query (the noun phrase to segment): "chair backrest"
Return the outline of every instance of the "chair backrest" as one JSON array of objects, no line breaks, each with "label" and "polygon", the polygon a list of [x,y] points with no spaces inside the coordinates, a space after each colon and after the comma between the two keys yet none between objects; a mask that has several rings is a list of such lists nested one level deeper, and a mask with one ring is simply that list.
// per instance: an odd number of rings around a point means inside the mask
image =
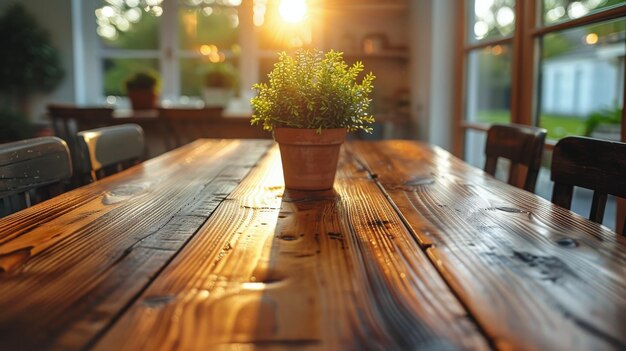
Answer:
[{"label": "chair backrest", "polygon": [[134,124],[124,124],[113,126],[83,131],[78,133],[78,163],[76,164],[77,172],[83,177],[86,182],[94,181],[127,168],[135,164],[142,159],[144,152],[144,137],[142,128],[138,125]]},{"label": "chair backrest", "polygon": [[79,107],[72,105],[50,104],[47,107],[49,117],[51,118],[56,135],[68,141],[74,137],[78,131],[92,129],[107,126],[113,124],[113,109],[104,107]]},{"label": "chair backrest", "polygon": [[[47,110],[56,136],[66,141],[69,148],[72,161],[75,166],[78,162],[77,155],[78,155],[76,135],[78,131],[93,129],[107,126],[113,124],[113,109],[104,107],[78,107],[74,105],[52,104],[47,104]],[[73,179],[74,186],[82,185],[74,179]]]},{"label": "chair backrest", "polygon": [[72,167],[69,150],[65,142],[57,137],[39,137],[0,145],[0,216],[7,215],[61,193],[63,189],[63,181],[69,179],[72,174]]},{"label": "chair backrest", "polygon": [[219,121],[221,120],[223,107],[212,107],[203,109],[187,108],[159,108],[159,116],[173,137],[173,141],[169,142],[170,148],[182,146],[199,138],[220,138],[220,133],[218,127]]},{"label": "chair backrest", "polygon": [[[598,223],[602,223],[608,193],[617,197],[626,198],[626,143],[601,140],[584,137],[565,137],[556,144],[553,151],[551,173],[551,178],[554,182],[552,202],[562,207],[570,209],[571,205],[574,186],[590,189],[594,191],[589,219]],[[624,223],[622,234],[626,235],[626,218],[623,218]]]},{"label": "chair backrest", "polygon": [[[496,124],[491,126],[487,134],[487,140],[485,150],[486,159],[484,170],[491,175],[495,175],[498,158],[507,158],[511,163],[511,167],[509,171],[508,183],[518,186],[523,182],[523,189],[534,192],[536,182],[541,165],[541,160],[547,131],[542,128],[511,124]],[[527,170],[525,179],[521,179],[524,170],[519,167],[524,166]]]}]

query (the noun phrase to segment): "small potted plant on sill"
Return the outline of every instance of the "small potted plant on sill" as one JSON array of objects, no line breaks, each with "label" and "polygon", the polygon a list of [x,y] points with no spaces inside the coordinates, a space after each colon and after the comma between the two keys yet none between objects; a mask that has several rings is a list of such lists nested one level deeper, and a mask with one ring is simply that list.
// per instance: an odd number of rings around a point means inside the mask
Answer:
[{"label": "small potted plant on sill", "polygon": [[325,190],[333,187],[340,148],[346,137],[346,133],[360,130],[371,132],[371,124],[375,119],[367,113],[370,100],[368,95],[372,92],[374,76],[371,72],[367,74],[358,82],[359,75],[365,68],[360,61],[349,67],[344,61],[342,52],[330,51],[325,54],[321,51],[298,50],[293,57],[284,52],[279,54],[279,59],[268,76],[269,82],[256,84],[252,87],[258,94],[250,100],[254,112],[250,123],[262,125],[264,130],[271,131],[279,145],[286,188],[300,190]]},{"label": "small potted plant on sill", "polygon": [[237,84],[237,76],[235,68],[231,65],[227,63],[211,63],[208,67],[207,71],[204,75],[204,80],[203,99],[206,107],[222,107],[226,106],[234,94],[234,91]]},{"label": "small potted plant on sill", "polygon": [[157,92],[158,80],[157,76],[148,72],[138,72],[125,82],[126,89],[133,109],[138,110],[154,109],[157,108],[158,102],[158,96]]}]

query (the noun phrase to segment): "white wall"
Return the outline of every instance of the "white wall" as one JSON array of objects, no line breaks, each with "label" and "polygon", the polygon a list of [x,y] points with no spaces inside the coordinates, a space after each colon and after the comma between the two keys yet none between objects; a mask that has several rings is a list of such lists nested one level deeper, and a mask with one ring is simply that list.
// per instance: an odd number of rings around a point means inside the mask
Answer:
[{"label": "white wall", "polygon": [[417,138],[450,150],[452,146],[454,93],[454,49],[456,29],[455,20],[456,7],[460,4],[454,0],[409,0],[411,15],[410,27],[411,73],[411,99],[412,107],[411,112],[417,127]]},{"label": "white wall", "polygon": [[621,93],[617,88],[620,84],[619,74],[620,70],[618,58],[614,57],[601,58],[593,56],[577,58],[567,57],[545,61],[542,66],[543,76],[543,83],[541,107],[543,113],[577,116],[583,119],[593,112],[603,109],[611,108],[621,102]]},{"label": "white wall", "polygon": [[52,92],[48,94],[36,94],[31,97],[31,120],[35,121],[39,121],[43,116],[47,103],[51,102],[66,103],[72,103],[75,97],[74,90],[73,53],[71,4],[71,0],[24,0],[20,1],[10,0],[0,0],[0,13],[4,13],[5,9],[13,3],[18,2],[24,5],[30,14],[34,16],[41,27],[48,31],[49,37],[53,46],[59,51],[60,60],[65,72],[65,78],[57,88]]}]

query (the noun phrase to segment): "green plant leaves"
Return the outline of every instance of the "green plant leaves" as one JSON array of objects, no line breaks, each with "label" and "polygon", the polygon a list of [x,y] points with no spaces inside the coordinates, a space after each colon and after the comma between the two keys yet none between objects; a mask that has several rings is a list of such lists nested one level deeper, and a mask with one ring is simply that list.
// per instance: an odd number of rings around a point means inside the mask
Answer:
[{"label": "green plant leaves", "polygon": [[250,100],[254,111],[250,124],[260,124],[268,132],[277,127],[306,128],[320,130],[334,128],[345,128],[349,131],[362,130],[368,132],[372,131],[371,124],[375,119],[367,113],[371,100],[368,96],[372,92],[374,76],[370,71],[359,83],[358,78],[364,67],[360,61],[349,67],[343,60],[343,53],[331,50],[325,54],[318,50],[298,50],[292,57],[284,52],[279,53],[279,59],[274,68],[268,75],[269,83],[257,83],[252,87],[258,94]]}]

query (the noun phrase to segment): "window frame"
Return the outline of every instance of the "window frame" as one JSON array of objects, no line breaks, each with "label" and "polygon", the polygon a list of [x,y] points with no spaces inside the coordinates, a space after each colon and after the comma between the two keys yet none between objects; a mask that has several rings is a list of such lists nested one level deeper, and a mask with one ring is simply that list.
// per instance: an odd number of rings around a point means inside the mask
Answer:
[{"label": "window frame", "polygon": [[[582,17],[552,24],[545,25],[541,24],[543,0],[517,0],[515,6],[515,28],[511,38],[512,44],[511,83],[511,123],[536,126],[538,122],[539,113],[538,108],[538,94],[540,54],[540,39],[545,35],[556,32],[626,17],[626,3],[588,14]],[[481,132],[486,132],[490,125],[466,121],[466,93],[467,61],[468,53],[473,50],[500,43],[509,38],[500,38],[493,40],[487,40],[472,44],[467,44],[467,7],[471,0],[461,0],[461,6],[457,7],[456,19],[457,25],[457,34],[455,39],[456,49],[456,62],[454,70],[456,79],[456,89],[454,95],[454,110],[453,153],[458,157],[464,160],[465,135],[467,130],[475,130]],[[623,218],[626,214],[626,200],[617,198],[617,218]],[[626,143],[626,108],[622,108],[621,131],[621,141]],[[623,104],[626,105],[626,68],[624,72]],[[545,148],[550,151],[553,147],[556,141],[547,139]],[[623,221],[617,221],[616,231],[620,232]]]},{"label": "window frame", "polygon": [[[104,48],[100,45],[100,39],[97,34],[95,11],[99,6],[97,0],[73,0],[78,12],[82,13],[81,20],[83,52],[78,64],[82,65],[81,71],[90,73],[84,75],[83,81],[76,88],[82,92],[79,104],[104,104],[107,97],[104,93],[103,81],[104,75],[102,64],[103,60],[109,58],[144,58],[157,59],[159,63],[159,70],[161,81],[161,99],[177,100],[181,97],[180,74],[180,59],[201,57],[201,53],[194,53],[188,50],[180,49],[178,43],[178,11],[179,5],[177,1],[166,0],[162,2],[163,13],[160,17],[159,39],[163,46],[156,49],[136,50]],[[246,96],[248,92],[244,87],[248,87],[258,80],[257,46],[256,31],[252,23],[253,12],[252,8],[253,0],[243,0],[238,9],[240,18],[239,27],[240,32],[238,42],[242,52],[251,53],[239,56],[240,96]]]},{"label": "window frame", "polygon": [[[560,31],[597,23],[626,17],[626,3],[588,14],[579,18],[542,26],[540,24],[542,4],[542,0],[528,1],[516,0],[515,11],[516,20],[514,33],[510,37],[482,40],[476,43],[467,43],[467,8],[471,0],[462,0],[462,6],[458,6],[456,15],[458,24],[456,41],[457,53],[457,60],[455,71],[457,79],[454,110],[456,118],[453,151],[458,157],[463,157],[465,133],[467,129],[485,131],[489,128],[488,124],[477,122],[470,122],[466,120],[466,96],[467,58],[470,52],[476,50],[495,45],[502,44],[512,45],[511,98],[511,123],[527,125],[537,125],[538,119],[538,69],[540,61],[539,43],[541,38],[548,34]],[[626,109],[623,109],[621,131],[621,140],[626,142]],[[546,147],[551,149],[554,145],[554,141],[547,142]]]}]

